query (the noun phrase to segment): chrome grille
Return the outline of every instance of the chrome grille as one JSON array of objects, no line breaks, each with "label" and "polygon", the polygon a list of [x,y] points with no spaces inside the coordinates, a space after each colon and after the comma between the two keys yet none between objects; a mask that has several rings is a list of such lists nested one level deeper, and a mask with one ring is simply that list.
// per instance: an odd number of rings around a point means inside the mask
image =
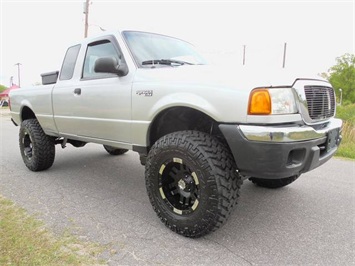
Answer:
[{"label": "chrome grille", "polygon": [[328,118],[334,116],[335,110],[335,97],[333,88],[329,87],[317,86],[306,86],[304,87],[307,104],[309,116],[312,120],[320,120]]}]

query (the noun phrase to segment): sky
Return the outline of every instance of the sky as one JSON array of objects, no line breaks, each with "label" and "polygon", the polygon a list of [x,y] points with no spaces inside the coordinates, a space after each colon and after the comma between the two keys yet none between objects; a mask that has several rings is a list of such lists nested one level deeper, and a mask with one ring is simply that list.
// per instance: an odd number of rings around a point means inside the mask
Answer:
[{"label": "sky", "polygon": [[[100,27],[107,30],[122,29],[140,30],[165,34],[183,39],[195,45],[198,49],[211,63],[221,67],[235,68],[237,74],[240,67],[255,69],[255,77],[259,71],[268,72],[282,67],[284,44],[287,43],[285,69],[296,74],[313,76],[326,71],[336,63],[336,58],[346,53],[355,53],[355,0],[321,1],[288,0],[278,1],[183,1],[134,1],[117,1],[91,0],[89,10],[89,36],[101,32]],[[11,75],[14,77],[14,83],[18,84],[18,69],[15,63],[21,63],[20,68],[21,87],[28,86],[41,82],[41,73],[59,70],[67,48],[84,37],[84,22],[83,5],[84,1],[51,1],[34,1],[0,0],[0,83],[9,87]],[[245,45],[245,66],[243,66],[243,49]]]}]

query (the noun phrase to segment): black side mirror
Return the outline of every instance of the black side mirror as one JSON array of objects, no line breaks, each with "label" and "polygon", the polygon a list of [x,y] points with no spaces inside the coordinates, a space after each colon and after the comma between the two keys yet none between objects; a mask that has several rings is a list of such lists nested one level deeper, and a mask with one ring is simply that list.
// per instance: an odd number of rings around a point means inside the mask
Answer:
[{"label": "black side mirror", "polygon": [[94,71],[97,73],[110,73],[115,74],[119,76],[124,76],[128,74],[128,69],[126,65],[127,64],[124,64],[120,65],[118,61],[115,57],[100,57],[102,58],[98,58],[95,62]]}]

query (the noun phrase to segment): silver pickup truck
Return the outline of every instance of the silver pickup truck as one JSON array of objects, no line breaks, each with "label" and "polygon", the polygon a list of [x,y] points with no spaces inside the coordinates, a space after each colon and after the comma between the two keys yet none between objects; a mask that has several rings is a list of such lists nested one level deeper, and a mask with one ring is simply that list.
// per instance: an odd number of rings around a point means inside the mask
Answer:
[{"label": "silver pickup truck", "polygon": [[105,32],[71,46],[67,51],[60,71],[42,74],[42,86],[13,90],[10,95],[10,104],[12,119],[15,125],[20,125],[19,138],[21,155],[26,166],[34,172],[51,168],[55,157],[55,145],[60,144],[63,148],[69,143],[79,148],[90,142],[100,144],[112,155],[122,155],[130,149],[139,153],[141,162],[145,167],[146,186],[152,206],[163,223],[172,230],[187,237],[199,237],[217,229],[226,221],[237,200],[242,181],[248,179],[260,186],[271,188],[280,188],[293,182],[302,174],[319,166],[331,158],[340,143],[342,121],[334,118],[336,106],[334,90],[325,80],[294,77],[285,79],[280,75],[273,81],[261,71],[251,76],[243,72],[228,68],[218,69],[208,64],[190,43],[175,38],[151,33],[134,31]]}]

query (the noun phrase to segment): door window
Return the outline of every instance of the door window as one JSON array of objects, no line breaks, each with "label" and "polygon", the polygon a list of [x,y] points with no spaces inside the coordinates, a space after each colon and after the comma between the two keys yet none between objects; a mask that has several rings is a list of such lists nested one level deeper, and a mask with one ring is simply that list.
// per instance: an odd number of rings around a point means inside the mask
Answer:
[{"label": "door window", "polygon": [[106,40],[107,41],[102,41],[98,43],[97,42],[89,45],[87,49],[84,64],[83,72],[82,76],[84,79],[89,78],[115,77],[117,77],[118,76],[113,74],[107,73],[96,73],[94,70],[95,62],[98,58],[105,57],[115,57],[120,64],[121,64],[122,60],[122,56],[120,55],[115,47],[110,41]]}]

